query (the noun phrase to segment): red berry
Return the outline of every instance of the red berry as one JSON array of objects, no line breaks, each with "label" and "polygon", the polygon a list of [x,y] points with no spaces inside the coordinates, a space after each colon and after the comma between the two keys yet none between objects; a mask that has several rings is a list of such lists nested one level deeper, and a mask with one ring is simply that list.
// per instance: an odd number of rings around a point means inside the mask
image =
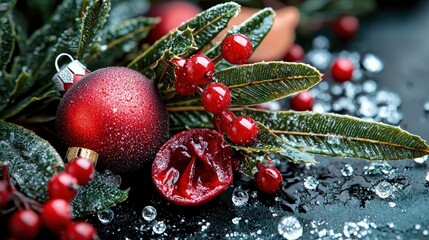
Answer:
[{"label": "red berry", "polygon": [[10,192],[6,185],[4,181],[0,181],[0,208],[1,208],[7,205],[9,201],[10,196]]},{"label": "red berry", "polygon": [[214,114],[220,113],[228,108],[231,102],[231,94],[229,88],[225,85],[221,83],[213,82],[215,83],[211,83],[206,87],[201,96],[202,104],[206,110]]},{"label": "red berry", "polygon": [[117,172],[136,171],[144,166],[145,161],[151,161],[159,148],[167,139],[169,122],[168,113],[157,88],[148,78],[136,71],[123,67],[106,67],[90,73],[77,82],[64,95],[58,107],[56,118],[57,131],[60,139],[64,141],[67,146],[81,147],[91,149],[99,154],[98,166]]},{"label": "red berry", "polygon": [[242,64],[248,61],[248,60],[252,54],[253,49],[250,41],[245,35],[241,34],[231,34],[224,39],[221,44],[221,53],[223,58],[227,61],[233,64]]},{"label": "red berry", "polygon": [[41,222],[40,218],[34,211],[30,210],[19,210],[12,215],[9,221],[9,225],[8,225],[10,237],[13,239],[34,239],[38,234],[41,226]]},{"label": "red berry", "polygon": [[73,176],[65,172],[63,172],[56,175],[51,178],[48,184],[48,195],[52,198],[58,198],[63,199],[69,201],[73,199],[76,194],[77,189],[78,185],[77,179]]},{"label": "red berry", "polygon": [[333,63],[331,67],[331,73],[334,80],[341,83],[344,82],[351,80],[355,67],[353,63],[350,59],[346,58],[337,58]]},{"label": "red berry", "polygon": [[244,146],[252,144],[256,138],[259,130],[257,123],[251,118],[247,116],[240,116],[235,119],[234,120],[231,125],[227,132],[227,135],[230,140],[235,144]]},{"label": "red berry", "polygon": [[195,54],[186,59],[186,61],[184,67],[184,73],[187,81],[188,81],[195,84],[200,85],[209,83],[212,79],[215,69],[214,64],[211,59],[204,55],[200,54]]},{"label": "red berry", "polygon": [[176,66],[174,70],[176,79],[175,83],[175,87],[176,91],[177,92],[183,96],[188,96],[192,95],[196,92],[197,88],[197,85],[193,83],[188,82],[185,75],[184,69],[184,65],[186,61],[186,59],[182,58],[176,58],[178,59],[173,59],[172,61]]},{"label": "red berry", "polygon": [[89,182],[92,178],[94,174],[94,166],[93,162],[86,158],[76,158],[66,165],[65,170],[65,172],[77,179],[77,183],[80,185],[85,185],[89,183]]},{"label": "red berry", "polygon": [[97,231],[96,230],[91,224],[84,222],[77,222],[69,225],[66,230],[64,234],[64,240],[91,240],[98,239]]},{"label": "red berry", "polygon": [[257,166],[259,171],[255,174],[255,179],[257,188],[263,192],[271,194],[277,192],[281,186],[282,182],[282,175],[278,169],[274,167],[270,166],[262,167]]},{"label": "red berry", "polygon": [[304,50],[301,45],[294,43],[291,47],[286,55],[285,54],[284,61],[291,62],[302,62],[304,59],[305,54]]},{"label": "red berry", "polygon": [[358,30],[359,26],[359,22],[358,18],[352,15],[345,15],[341,16],[337,19],[336,20],[333,25],[333,30],[336,35],[341,38],[345,39],[349,39],[355,36]]},{"label": "red berry", "polygon": [[68,226],[72,222],[72,218],[71,207],[68,201],[61,199],[50,199],[44,204],[43,211],[41,215],[42,221],[45,227],[57,234],[58,234]]},{"label": "red berry", "polygon": [[158,191],[164,198],[173,203],[184,206],[193,206],[202,204],[209,201],[217,196],[225,190],[231,183],[233,178],[232,165],[232,152],[230,147],[225,146],[222,135],[216,131],[208,129],[194,129],[181,132],[169,139],[161,148],[154,159],[152,167],[152,179],[154,184]]},{"label": "red berry", "polygon": [[314,103],[314,99],[310,92],[306,91],[304,91],[297,94],[290,99],[290,104],[292,109],[298,111],[311,111],[313,108]]},{"label": "red berry", "polygon": [[215,115],[213,118],[213,122],[214,128],[218,131],[222,133],[227,133],[228,130],[236,116],[233,112],[226,110],[220,113]]}]

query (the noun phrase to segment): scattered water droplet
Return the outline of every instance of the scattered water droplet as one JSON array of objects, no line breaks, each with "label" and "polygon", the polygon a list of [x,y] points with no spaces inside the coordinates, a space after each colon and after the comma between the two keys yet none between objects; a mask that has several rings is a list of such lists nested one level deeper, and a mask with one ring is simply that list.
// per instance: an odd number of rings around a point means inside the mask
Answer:
[{"label": "scattered water droplet", "polygon": [[369,53],[364,55],[362,61],[362,65],[368,72],[373,73],[377,73],[381,72],[384,68],[384,64],[381,60],[380,58],[373,54]]},{"label": "scattered water droplet", "polygon": [[109,224],[114,218],[114,212],[110,209],[108,209],[98,213],[97,216],[99,220],[102,224]]},{"label": "scattered water droplet", "polygon": [[426,177],[427,178],[425,178],[428,183],[429,181],[429,172],[427,172]]},{"label": "scattered water droplet", "polygon": [[234,205],[238,207],[246,205],[249,199],[248,191],[243,190],[240,186],[235,188],[232,194],[232,201]]},{"label": "scattered water droplet", "polygon": [[303,184],[306,189],[312,190],[316,189],[319,183],[319,181],[314,178],[315,177],[309,176],[304,179],[304,184]]},{"label": "scattered water droplet", "polygon": [[392,195],[393,191],[393,187],[389,182],[383,181],[382,180],[375,188],[375,192],[379,197],[383,199],[387,198]]},{"label": "scattered water droplet", "polygon": [[350,164],[345,164],[343,168],[341,170],[342,175],[345,177],[350,177],[353,173],[354,169],[353,168]]},{"label": "scattered water droplet", "polygon": [[359,230],[359,228],[357,224],[353,222],[345,222],[344,224],[343,231],[345,237],[349,238],[353,236],[356,236]]},{"label": "scattered water droplet", "polygon": [[330,46],[330,42],[328,38],[324,36],[318,36],[314,38],[312,44],[314,49],[328,49]]},{"label": "scattered water droplet", "polygon": [[283,236],[283,238],[290,240],[294,240],[299,238],[301,237],[303,233],[303,229],[298,219],[293,216],[286,216],[281,218],[279,223],[278,224],[278,230],[279,234]]},{"label": "scattered water droplet", "polygon": [[423,109],[425,112],[429,112],[429,101],[426,101],[423,105]]},{"label": "scattered water droplet", "polygon": [[365,80],[367,81],[363,82],[362,86],[362,90],[366,93],[374,93],[377,89],[377,83],[373,80]]},{"label": "scattered water droplet", "polygon": [[236,225],[238,225],[241,219],[241,217],[236,217],[232,219],[232,223]]},{"label": "scattered water droplet", "polygon": [[307,58],[309,63],[320,70],[324,70],[328,67],[332,57],[330,52],[324,49],[317,49],[309,51],[306,57]]},{"label": "scattered water droplet", "polygon": [[426,162],[428,158],[428,155],[421,157],[419,157],[414,159],[415,162],[421,164]]},{"label": "scattered water droplet", "polygon": [[421,225],[419,224],[415,224],[415,228],[416,230],[420,230],[421,229]]},{"label": "scattered water droplet", "polygon": [[155,234],[160,234],[164,233],[167,227],[165,223],[163,222],[165,221],[156,221],[153,226],[152,229]]},{"label": "scattered water droplet", "polygon": [[142,211],[142,215],[143,219],[149,222],[155,219],[157,215],[157,211],[154,207],[150,206],[145,206]]},{"label": "scattered water droplet", "polygon": [[392,208],[396,206],[396,203],[394,202],[390,202],[388,203],[391,208],[392,206]]}]

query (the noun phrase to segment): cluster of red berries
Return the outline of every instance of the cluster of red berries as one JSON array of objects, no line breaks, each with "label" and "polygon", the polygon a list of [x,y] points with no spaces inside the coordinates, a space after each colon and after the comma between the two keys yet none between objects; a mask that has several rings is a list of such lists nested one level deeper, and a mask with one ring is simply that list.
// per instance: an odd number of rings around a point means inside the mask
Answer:
[{"label": "cluster of red berries", "polygon": [[[72,222],[72,215],[70,202],[76,194],[79,185],[87,185],[92,178],[94,173],[94,165],[89,159],[83,158],[76,158],[65,167],[65,171],[57,174],[52,177],[48,184],[48,194],[50,198],[41,208],[35,201],[34,207],[28,204],[29,200],[24,197],[21,193],[17,191],[11,183],[8,173],[7,166],[3,166],[3,175],[4,181],[0,181],[0,208],[5,207],[15,197],[19,198],[24,206],[24,209],[21,209],[12,214],[9,221],[9,234],[12,239],[31,239],[36,238],[42,225],[56,235],[66,240],[89,240],[98,238],[96,230],[91,224],[84,222]],[[42,213],[37,215],[36,211]],[[30,209],[33,208],[37,211]]]},{"label": "cluster of red berries", "polygon": [[[204,109],[214,114],[213,122],[215,129],[224,134],[235,144],[240,145],[251,145],[257,137],[258,131],[258,127],[255,121],[251,118],[247,116],[237,116],[232,112],[228,110],[231,103],[232,97],[230,90],[226,85],[218,82],[212,82],[215,69],[213,61],[205,55],[199,53],[193,55],[186,59],[181,58],[172,60],[176,66],[175,71],[176,79],[175,88],[178,93],[185,96],[193,95],[197,91],[201,93],[201,99]],[[247,62],[252,54],[252,45],[249,39],[243,34],[231,34],[226,37],[221,44],[221,56],[227,61],[233,64],[239,65]],[[207,84],[204,90],[199,86]]]}]

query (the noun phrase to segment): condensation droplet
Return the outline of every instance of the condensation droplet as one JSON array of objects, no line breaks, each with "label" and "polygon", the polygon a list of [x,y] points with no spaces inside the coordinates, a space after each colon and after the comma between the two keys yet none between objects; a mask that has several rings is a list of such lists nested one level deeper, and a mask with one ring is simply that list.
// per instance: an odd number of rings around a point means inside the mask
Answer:
[{"label": "condensation droplet", "polygon": [[421,157],[419,157],[414,159],[415,162],[421,164],[426,162],[428,158],[428,155]]},{"label": "condensation droplet", "polygon": [[304,179],[304,184],[303,184],[306,189],[312,190],[316,189],[319,183],[319,181],[314,178],[315,177],[309,176]]},{"label": "condensation droplet", "polygon": [[392,195],[393,191],[393,187],[389,182],[383,181],[382,180],[375,188],[375,192],[379,197],[383,199],[387,198]]},{"label": "condensation droplet", "polygon": [[353,168],[350,164],[345,164],[343,168],[341,170],[342,175],[345,177],[350,177],[353,173],[354,169]]},{"label": "condensation droplet", "polygon": [[156,221],[153,226],[152,229],[155,234],[160,234],[164,233],[167,227],[165,223],[163,222],[165,221]]},{"label": "condensation droplet", "polygon": [[298,219],[293,216],[286,216],[281,218],[278,224],[278,230],[279,234],[283,236],[283,238],[290,240],[294,240],[299,238],[301,237],[303,233],[303,229]]},{"label": "condensation droplet", "polygon": [[142,211],[142,215],[143,219],[149,222],[154,220],[155,219],[157,215],[157,211],[154,207],[150,206],[145,206],[147,207],[144,207]]},{"label": "condensation droplet", "polygon": [[99,220],[102,224],[109,224],[114,218],[114,212],[110,209],[108,209],[98,213],[97,216]]},{"label": "condensation droplet", "polygon": [[234,205],[238,207],[246,205],[249,199],[249,195],[247,191],[243,190],[240,186],[235,188],[232,194],[232,201]]}]

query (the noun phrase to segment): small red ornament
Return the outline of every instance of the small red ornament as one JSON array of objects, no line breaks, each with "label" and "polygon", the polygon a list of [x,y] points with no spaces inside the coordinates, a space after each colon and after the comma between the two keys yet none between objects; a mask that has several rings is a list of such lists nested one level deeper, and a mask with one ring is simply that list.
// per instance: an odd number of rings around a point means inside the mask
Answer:
[{"label": "small red ornament", "polygon": [[232,164],[232,152],[230,147],[225,146],[224,141],[221,134],[216,131],[208,129],[194,129],[181,132],[172,137],[161,147],[154,160],[152,166],[152,179],[154,184],[158,191],[164,198],[173,203],[184,206],[191,206],[200,205],[213,199],[225,190],[231,183],[233,179]]},{"label": "small red ornament", "polygon": [[252,45],[250,41],[245,35],[241,34],[231,34],[224,38],[221,44],[221,54],[224,59],[230,63],[239,65],[246,63],[252,54],[253,50]]},{"label": "small red ornament", "polygon": [[301,45],[294,43],[289,50],[285,56],[283,60],[289,62],[302,62],[304,59],[305,54],[304,50]]},{"label": "small red ornament", "polygon": [[8,229],[9,227],[9,232],[11,239],[18,239],[16,240],[25,239],[34,239],[38,235],[41,225],[41,220],[39,216],[35,212],[31,210],[19,210],[13,214],[9,220]]},{"label": "small red ornament", "polygon": [[335,34],[339,37],[343,39],[349,39],[353,38],[356,34],[359,28],[359,21],[357,17],[352,15],[342,15],[336,19],[333,25],[333,30]]},{"label": "small red ornament", "polygon": [[203,92],[201,98],[202,104],[206,111],[208,111],[214,114],[217,114],[227,109],[229,106],[231,102],[231,93],[229,89],[226,85],[217,82],[213,82],[213,83],[208,84],[204,91]]},{"label": "small red ornament", "polygon": [[304,91],[297,94],[290,99],[290,104],[292,109],[298,111],[310,111],[313,109],[314,103],[314,99],[310,92],[306,91]]},{"label": "small red ornament", "polygon": [[142,167],[144,161],[148,161],[152,159],[161,145],[167,140],[169,122],[168,114],[158,91],[151,81],[137,71],[122,67],[108,67],[93,72],[85,76],[66,92],[58,107],[56,123],[59,137],[70,147],[76,147],[89,149],[99,153],[99,164],[116,172],[124,172],[136,170]]},{"label": "small red ornament", "polygon": [[281,186],[283,180],[282,175],[278,169],[274,167],[270,166],[265,166],[265,167],[258,165],[258,171],[255,175],[255,179],[257,188],[263,192],[267,193],[272,194],[278,191]]},{"label": "small red ornament", "polygon": [[333,63],[331,67],[331,74],[333,79],[338,82],[341,83],[351,80],[355,67],[353,63],[350,59],[346,58],[337,58]]}]

